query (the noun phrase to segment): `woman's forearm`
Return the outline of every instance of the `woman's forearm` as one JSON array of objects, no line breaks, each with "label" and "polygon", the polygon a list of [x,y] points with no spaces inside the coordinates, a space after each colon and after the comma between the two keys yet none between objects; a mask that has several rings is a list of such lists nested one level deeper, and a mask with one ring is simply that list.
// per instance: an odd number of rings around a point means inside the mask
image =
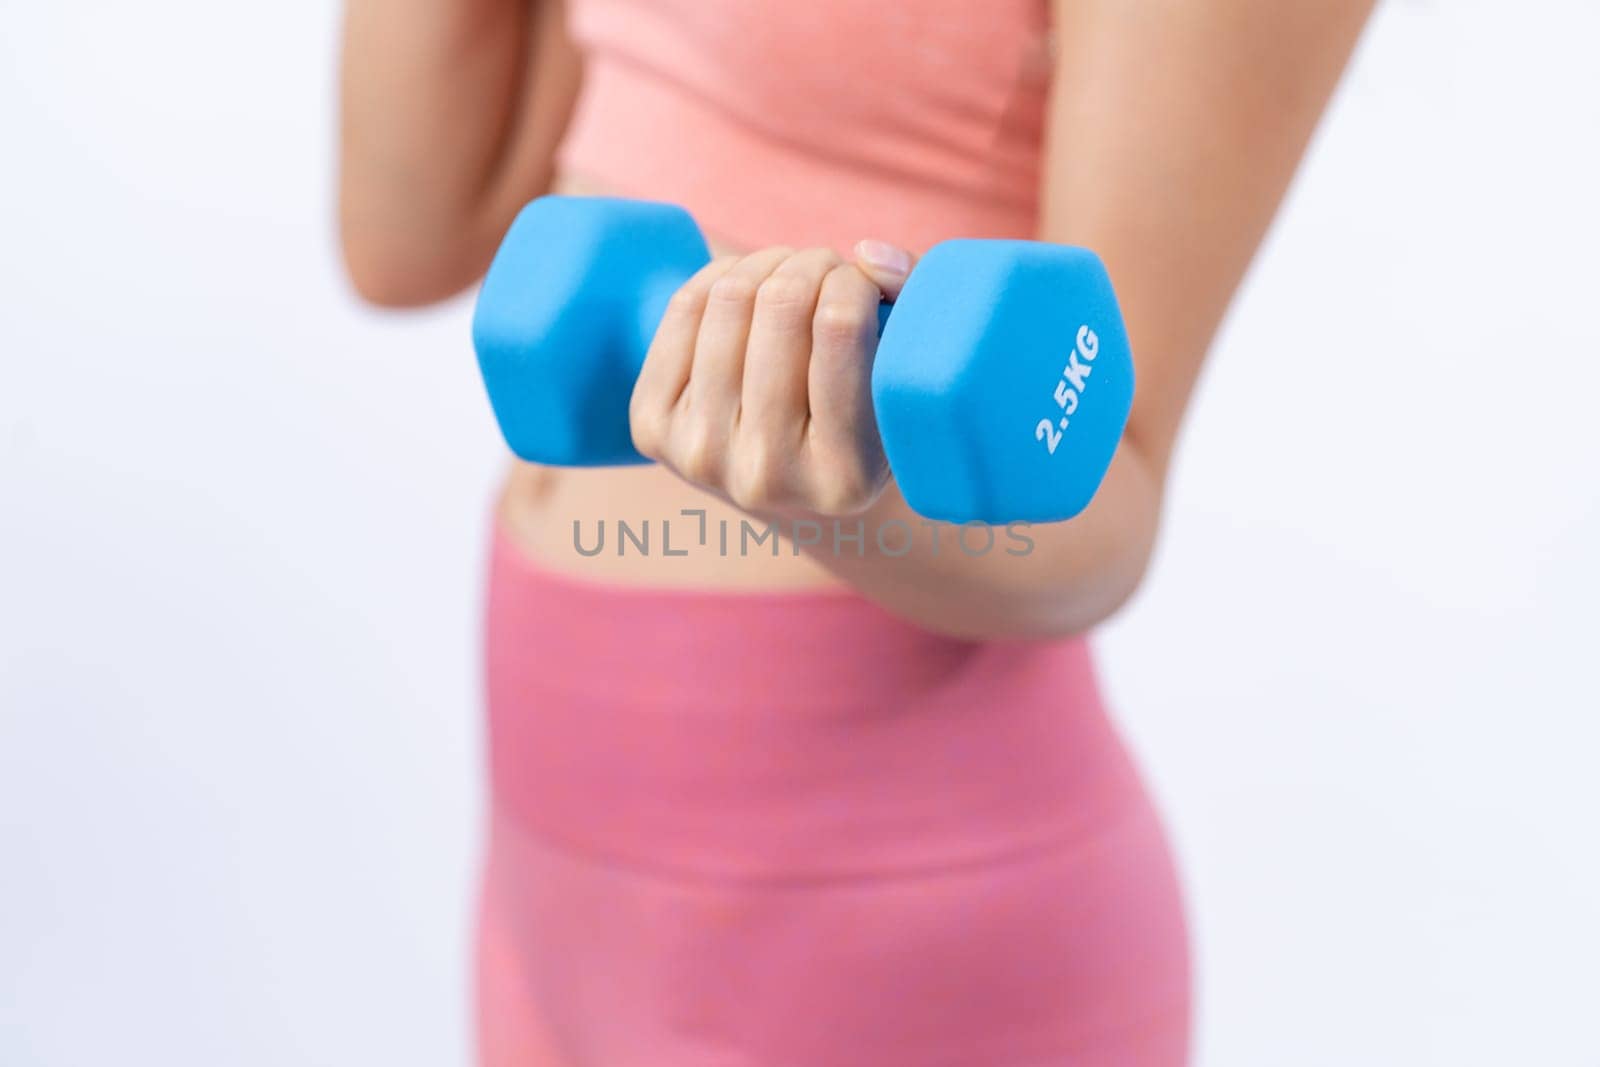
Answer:
[{"label": "woman's forearm", "polygon": [[[1183,411],[1216,327],[1278,205],[1364,22],[1372,0],[1322,0],[1301,5],[1252,0],[1130,5],[1113,0],[1057,0],[1057,76],[1042,194],[1041,239],[1093,246],[1111,267],[1134,346],[1140,389],[1119,454],[1092,506],[1071,522],[1028,528],[1034,546],[1026,556],[933,552],[923,542],[898,557],[869,549],[865,557],[817,545],[811,554],[859,591],[930,629],[971,637],[1042,636],[1085,630],[1114,612],[1135,590],[1147,564],[1156,534],[1166,471]],[[868,527],[893,519],[914,519],[892,487],[867,516]]]},{"label": "woman's forearm", "polygon": [[820,531],[806,551],[841,579],[889,610],[929,630],[969,639],[1040,638],[1083,632],[1110,616],[1134,593],[1145,572],[1157,528],[1161,494],[1159,480],[1135,444],[1125,440],[1092,504],[1069,522],[1000,527],[936,525],[911,512],[892,483],[875,504],[858,519],[818,519],[805,529]]},{"label": "woman's forearm", "polygon": [[350,275],[361,294],[382,304],[417,304],[450,295],[478,277],[516,208],[549,184],[553,155],[577,89],[580,64],[565,31],[561,0],[348,0],[345,19],[342,65],[340,216],[342,242]]},{"label": "woman's forearm", "polygon": [[[818,544],[811,554],[865,595],[931,629],[971,637],[1042,636],[1083,630],[1106,618],[1132,594],[1143,574],[1155,538],[1165,476],[1183,412],[1212,336],[1284,193],[1371,7],[1371,0],[1323,0],[1288,5],[1274,0],[1174,0],[1132,5],[1116,0],[1056,0],[1057,68],[1042,189],[1041,239],[1092,246],[1110,267],[1132,340],[1140,388],[1118,457],[1091,507],[1071,522],[1028,528],[1034,546],[1027,555],[935,553],[922,540],[904,555],[888,556],[868,541],[865,557]],[[892,487],[866,517],[868,527],[894,519],[916,522]]]}]

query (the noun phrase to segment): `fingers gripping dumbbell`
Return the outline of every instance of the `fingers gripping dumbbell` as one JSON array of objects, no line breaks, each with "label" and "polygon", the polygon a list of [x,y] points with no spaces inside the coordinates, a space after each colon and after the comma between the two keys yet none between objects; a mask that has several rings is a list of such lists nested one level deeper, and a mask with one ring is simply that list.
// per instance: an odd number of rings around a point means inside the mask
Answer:
[{"label": "fingers gripping dumbbell", "polygon": [[[936,244],[918,263],[886,318],[872,368],[871,388],[876,419],[893,476],[909,507],[929,518],[958,522],[1058,521],[1079,514],[1095,495],[1118,445],[1133,400],[1134,376],[1125,329],[1108,276],[1098,257],[1086,249],[1029,241],[961,239]],[[523,459],[551,465],[598,466],[644,462],[631,444],[629,396],[672,293],[711,259],[693,218],[674,205],[620,199],[549,196],[526,205],[509,230],[481,288],[473,324],[475,348],[494,412],[509,447]]]}]

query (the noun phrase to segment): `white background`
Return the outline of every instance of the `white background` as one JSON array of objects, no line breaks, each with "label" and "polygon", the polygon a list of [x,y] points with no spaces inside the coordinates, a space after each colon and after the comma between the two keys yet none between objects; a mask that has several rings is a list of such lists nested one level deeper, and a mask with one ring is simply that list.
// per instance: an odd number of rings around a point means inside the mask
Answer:
[{"label": "white background", "polygon": [[[357,307],[338,272],[330,221],[336,12],[333,4],[7,3],[0,64],[0,1061],[6,1067],[465,1063],[468,1045],[467,946],[479,802],[476,630],[487,505],[502,457],[466,344],[468,305],[390,317]],[[1201,1063],[1212,1066],[1600,1064],[1600,807],[1596,605],[1600,598],[1600,265],[1600,97],[1594,4],[1395,3],[1379,15],[1218,346],[1189,424],[1157,566],[1140,598],[1101,638],[1109,689],[1169,816],[1189,884],[1200,955]]]}]

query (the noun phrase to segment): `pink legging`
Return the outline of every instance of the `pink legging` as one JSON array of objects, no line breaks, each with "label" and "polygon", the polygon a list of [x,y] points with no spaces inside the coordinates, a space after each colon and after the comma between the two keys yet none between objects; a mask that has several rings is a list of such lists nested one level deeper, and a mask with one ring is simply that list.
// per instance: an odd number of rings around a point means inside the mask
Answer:
[{"label": "pink legging", "polygon": [[850,593],[687,593],[598,586],[540,571],[500,536],[494,545],[487,632],[492,809],[479,932],[479,1038],[482,1064],[560,1067],[1178,1067],[1186,1062],[1189,1021],[1188,955],[1180,896],[1159,820],[1101,704],[1083,641],[975,644],[925,634]]}]

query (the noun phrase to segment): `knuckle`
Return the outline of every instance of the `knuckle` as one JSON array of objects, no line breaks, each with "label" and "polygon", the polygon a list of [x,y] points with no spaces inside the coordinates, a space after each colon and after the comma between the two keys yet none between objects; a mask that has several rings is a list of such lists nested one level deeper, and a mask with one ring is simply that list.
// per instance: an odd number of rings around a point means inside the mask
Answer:
[{"label": "knuckle", "polygon": [[764,442],[753,442],[742,447],[729,475],[728,493],[737,505],[748,510],[771,506],[779,502],[783,488],[782,465],[778,460],[776,451]]},{"label": "knuckle", "polygon": [[795,274],[775,273],[767,278],[760,286],[757,295],[758,305],[767,310],[792,312],[809,309],[816,297],[816,286],[805,277]]},{"label": "knuckle", "polygon": [[876,481],[864,467],[854,464],[832,466],[820,474],[815,487],[815,506],[824,513],[834,515],[848,515],[857,514],[867,509],[875,499],[879,488]]},{"label": "knuckle", "polygon": [[719,278],[711,285],[708,296],[711,302],[727,306],[747,306],[753,303],[756,296],[757,286],[751,279],[737,274],[728,274]]},{"label": "knuckle", "polygon": [[856,495],[849,487],[839,483],[829,481],[818,487],[816,509],[821,513],[827,515],[841,516],[853,514],[863,509],[859,503]]},{"label": "knuckle", "polygon": [[684,478],[701,485],[715,485],[718,480],[720,461],[720,450],[709,428],[701,420],[693,420],[678,437],[672,450],[671,465]]},{"label": "knuckle", "polygon": [[636,393],[629,405],[629,424],[634,447],[640,454],[652,459],[660,459],[668,434],[670,420],[666,412],[648,398]]},{"label": "knuckle", "polygon": [[853,343],[864,335],[868,318],[868,310],[864,303],[831,301],[818,308],[815,319],[815,330],[818,339],[825,343]]},{"label": "knuckle", "polygon": [[677,290],[668,301],[666,314],[670,316],[689,317],[697,318],[703,313],[707,299],[706,287],[701,285],[687,284]]}]

